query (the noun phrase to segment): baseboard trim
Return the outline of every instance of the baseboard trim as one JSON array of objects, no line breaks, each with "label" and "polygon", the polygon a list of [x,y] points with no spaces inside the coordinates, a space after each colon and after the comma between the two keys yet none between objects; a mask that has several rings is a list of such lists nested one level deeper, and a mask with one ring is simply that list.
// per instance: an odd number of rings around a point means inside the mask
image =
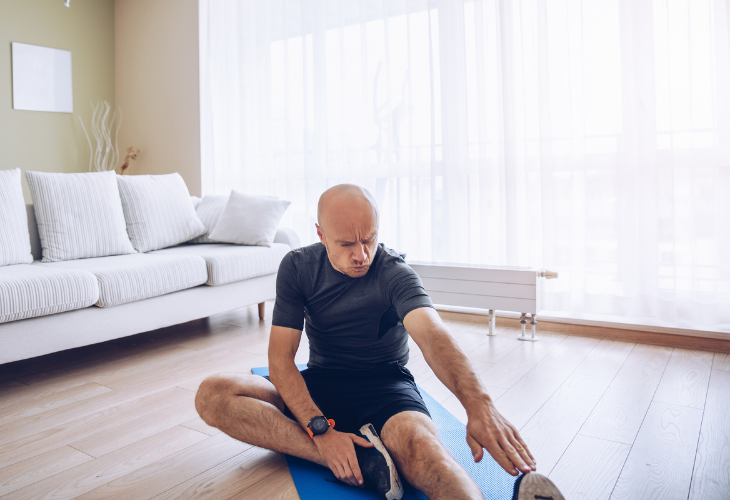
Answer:
[{"label": "baseboard trim", "polygon": [[[589,325],[583,323],[566,323],[552,320],[541,320],[538,314],[537,333],[546,332],[646,344],[725,353],[730,353],[730,338],[724,339],[709,336],[687,335],[671,332],[662,332],[627,328],[624,324],[621,328],[599,325]],[[445,320],[483,324],[488,326],[488,316],[481,313],[455,311],[451,308],[436,307],[440,315]],[[521,325],[518,317],[511,317],[499,314],[496,319],[497,328],[503,327],[519,329]]]}]

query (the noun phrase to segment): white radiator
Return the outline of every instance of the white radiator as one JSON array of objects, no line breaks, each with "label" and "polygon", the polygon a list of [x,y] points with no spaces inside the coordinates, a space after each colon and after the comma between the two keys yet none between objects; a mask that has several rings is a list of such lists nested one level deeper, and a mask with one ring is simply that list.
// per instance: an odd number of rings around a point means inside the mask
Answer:
[{"label": "white radiator", "polygon": [[[408,262],[419,275],[427,292],[435,304],[486,309],[489,313],[489,335],[494,335],[495,310],[509,311],[521,313],[522,334],[519,339],[537,341],[535,332],[536,316],[542,308],[542,286],[543,278],[557,278],[557,273],[531,268],[428,263],[424,262]],[[525,331],[528,313],[531,326],[531,336],[527,336]]]}]

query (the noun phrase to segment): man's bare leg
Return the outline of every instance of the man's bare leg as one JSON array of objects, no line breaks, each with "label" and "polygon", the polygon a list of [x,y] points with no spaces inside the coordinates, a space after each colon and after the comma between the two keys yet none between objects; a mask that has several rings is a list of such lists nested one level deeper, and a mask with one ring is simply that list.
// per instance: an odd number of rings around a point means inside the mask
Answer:
[{"label": "man's bare leg", "polygon": [[431,419],[422,413],[413,410],[399,413],[388,419],[382,429],[380,437],[404,478],[412,485],[421,491],[431,500],[444,499],[483,499],[482,493],[471,477],[454,459],[441,443],[435,425]]},{"label": "man's bare leg", "polygon": [[[326,466],[315,444],[299,424],[283,415],[284,403],[272,384],[262,377],[254,375],[220,374],[207,378],[201,385],[195,398],[196,410],[206,423],[241,441],[263,448],[296,456]],[[482,499],[481,492],[472,479],[441,444],[434,423],[422,413],[407,410],[388,419],[381,432],[381,438],[404,478],[431,499],[447,498],[452,499]]]},{"label": "man's bare leg", "polygon": [[198,390],[195,400],[196,409],[203,420],[209,425],[217,428],[237,440],[267,449],[299,457],[327,467],[315,444],[299,424],[283,414],[284,404],[272,383],[260,376],[226,373],[212,376],[204,380]]}]

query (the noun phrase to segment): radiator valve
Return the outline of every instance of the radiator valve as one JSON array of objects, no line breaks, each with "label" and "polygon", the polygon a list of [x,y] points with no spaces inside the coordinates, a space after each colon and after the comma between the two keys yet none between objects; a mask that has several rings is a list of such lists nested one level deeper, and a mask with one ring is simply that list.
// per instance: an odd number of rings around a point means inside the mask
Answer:
[{"label": "radiator valve", "polygon": [[553,271],[546,270],[542,270],[538,272],[538,277],[543,277],[546,279],[553,279],[558,278],[558,273]]}]

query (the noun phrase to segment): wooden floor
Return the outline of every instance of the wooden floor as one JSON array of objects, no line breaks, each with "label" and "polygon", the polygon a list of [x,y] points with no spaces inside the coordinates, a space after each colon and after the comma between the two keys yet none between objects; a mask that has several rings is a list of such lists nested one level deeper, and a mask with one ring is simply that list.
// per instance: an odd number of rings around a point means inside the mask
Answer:
[{"label": "wooden floor", "polygon": [[[251,367],[265,365],[272,304],[267,304],[267,320],[258,321],[256,306],[137,336],[0,366],[0,497],[17,499],[108,498],[137,499],[197,498],[298,499],[283,457],[239,442],[205,425],[195,413],[193,400],[196,388],[207,375],[224,371],[248,372]],[[473,360],[500,411],[520,430],[537,459],[538,471],[551,477],[569,499],[730,499],[730,355],[540,332],[539,343],[518,342],[516,329],[499,328],[497,337],[487,337],[485,325],[448,321],[451,331]],[[465,411],[434,375],[413,343],[409,367],[422,387],[464,422]],[[306,347],[301,347],[297,362],[306,361]]]}]

